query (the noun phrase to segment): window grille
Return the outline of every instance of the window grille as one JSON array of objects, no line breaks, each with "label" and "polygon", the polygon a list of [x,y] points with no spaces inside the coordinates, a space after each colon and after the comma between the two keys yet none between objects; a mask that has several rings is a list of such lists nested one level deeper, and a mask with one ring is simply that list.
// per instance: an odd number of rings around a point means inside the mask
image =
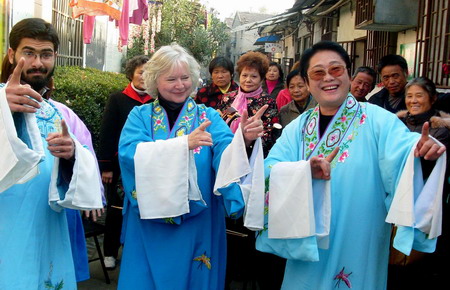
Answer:
[{"label": "window grille", "polygon": [[83,43],[82,30],[83,22],[82,18],[72,19],[72,10],[69,4],[70,0],[53,0],[52,19],[52,23],[57,31],[60,41],[60,45],[58,51],[58,56],[55,64],[62,66],[67,65],[83,66]]},{"label": "window grille", "polygon": [[419,12],[417,36],[416,48],[415,71],[417,76],[425,76],[429,78],[440,88],[450,88],[450,27],[449,0],[419,0]]}]

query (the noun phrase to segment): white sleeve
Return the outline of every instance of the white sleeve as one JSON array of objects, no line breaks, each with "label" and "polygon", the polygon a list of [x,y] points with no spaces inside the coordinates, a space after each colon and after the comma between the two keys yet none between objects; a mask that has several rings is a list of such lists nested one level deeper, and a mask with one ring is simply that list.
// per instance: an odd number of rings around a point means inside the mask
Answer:
[{"label": "white sleeve", "polygon": [[[311,170],[309,161],[298,161],[296,162],[280,162],[274,165],[270,174],[269,199],[268,236],[274,239],[282,239],[303,238],[311,236],[317,236],[320,248],[328,248],[328,237],[330,228],[331,212],[330,181],[318,180],[312,181]],[[320,243],[321,239],[325,243]]]},{"label": "white sleeve", "polygon": [[[437,237],[441,234],[442,212],[442,198],[443,186],[445,181],[446,157],[446,152],[437,160],[434,168],[423,187],[419,190],[419,194],[414,201],[414,151],[417,145],[416,143],[411,149],[398,184],[397,188],[386,219],[386,222],[401,226],[417,228],[428,235],[428,239],[432,239]],[[443,146],[440,142],[433,138],[439,145]]]},{"label": "white sleeve", "polygon": [[141,219],[151,219],[177,217],[184,214],[189,213],[189,200],[195,200],[204,202],[197,183],[197,172],[193,152],[188,147],[188,135],[185,136],[152,142],[143,142],[137,145],[136,152],[134,157],[135,169],[136,195]]},{"label": "white sleeve", "polygon": [[24,183],[34,177],[39,173],[38,164],[45,157],[41,136],[36,121],[35,113],[15,113],[18,114],[23,114],[26,128],[23,130],[30,142],[30,148],[22,140],[18,138],[11,112],[7,102],[5,88],[0,89],[0,193],[17,183]]},{"label": "white sleeve", "polygon": [[59,211],[61,207],[69,208],[79,210],[87,210],[104,208],[102,202],[100,181],[98,178],[96,163],[96,159],[90,151],[79,143],[76,139],[73,139],[75,143],[75,160],[73,168],[72,178],[66,192],[60,194],[61,189],[58,186],[59,170],[60,158],[55,158],[49,189],[49,203],[52,208]]},{"label": "white sleeve", "polygon": [[244,220],[244,226],[252,230],[262,230],[264,226],[264,165],[263,152],[261,138],[256,139],[250,159],[248,159],[244,140],[240,124],[231,142],[227,147],[222,154],[214,188],[214,194],[220,195],[218,189],[229,186],[232,183],[238,183],[241,189],[245,203]]}]

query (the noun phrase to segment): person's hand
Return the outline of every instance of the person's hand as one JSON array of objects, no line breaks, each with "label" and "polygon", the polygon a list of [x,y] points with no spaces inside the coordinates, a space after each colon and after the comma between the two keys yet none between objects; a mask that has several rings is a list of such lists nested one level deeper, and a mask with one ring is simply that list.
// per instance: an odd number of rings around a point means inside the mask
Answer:
[{"label": "person's hand", "polygon": [[206,128],[211,125],[211,121],[209,120],[205,120],[201,125],[188,135],[188,144],[189,150],[192,150],[200,146],[212,146],[213,144],[211,134],[208,132],[206,132]]},{"label": "person's hand", "polygon": [[258,110],[256,114],[248,119],[248,111],[244,110],[241,118],[241,122],[240,122],[245,143],[247,147],[251,145],[252,142],[258,138],[263,136],[264,132],[263,121],[260,119],[269,106],[266,104]]},{"label": "person's hand", "polygon": [[339,151],[339,147],[336,147],[328,156],[324,158],[316,156],[312,157],[310,160],[310,164],[311,168],[312,176],[315,179],[320,179],[329,180],[330,178],[331,167],[330,166],[331,163],[336,156]]},{"label": "person's hand", "polygon": [[[21,58],[15,68],[7,85],[5,89],[7,101],[11,111],[12,112],[35,113],[38,107],[39,109],[41,104],[37,103],[42,101],[42,96],[31,88],[31,86],[27,84],[25,85],[21,85],[20,81],[23,68],[25,60]],[[34,99],[26,97],[29,96]]]},{"label": "person's hand", "polygon": [[429,137],[429,123],[425,122],[422,128],[422,132],[421,137],[415,149],[414,153],[415,157],[422,157],[426,160],[435,160],[439,158],[445,151],[446,150],[445,146],[441,146],[439,145],[433,140]]},{"label": "person's hand", "polygon": [[64,120],[61,121],[62,132],[60,133],[55,132],[48,134],[46,140],[48,144],[48,149],[53,156],[64,159],[69,160],[74,156],[75,150],[75,144],[69,133],[68,128]]},{"label": "person's hand", "polygon": [[104,208],[100,208],[102,209],[96,209],[88,211],[87,210],[83,211],[86,218],[89,219],[90,216],[94,222],[96,222],[98,217],[100,217],[104,212]]},{"label": "person's hand", "polygon": [[101,175],[102,181],[105,185],[106,184],[112,183],[113,175],[113,171],[104,171],[104,173],[103,171]]}]

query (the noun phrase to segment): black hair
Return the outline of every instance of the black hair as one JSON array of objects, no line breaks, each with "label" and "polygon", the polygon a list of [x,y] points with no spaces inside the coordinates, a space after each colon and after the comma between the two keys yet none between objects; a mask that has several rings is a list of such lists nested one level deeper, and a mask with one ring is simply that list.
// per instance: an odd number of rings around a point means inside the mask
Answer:
[{"label": "black hair", "polygon": [[55,53],[58,49],[59,45],[59,39],[56,31],[53,25],[40,18],[28,18],[20,21],[13,26],[9,35],[9,40],[10,46],[15,52],[23,38],[27,38],[36,39],[42,41],[49,41],[53,43]]},{"label": "black hair", "polygon": [[288,88],[289,86],[289,85],[293,77],[298,76],[300,76],[301,78],[300,71],[298,70],[293,70],[287,75],[286,80],[286,84]]},{"label": "black hair", "polygon": [[327,41],[322,41],[315,44],[310,48],[304,51],[300,61],[300,74],[307,83],[309,83],[309,81],[307,72],[309,68],[310,63],[310,59],[317,53],[321,51],[332,51],[337,53],[342,59],[345,63],[347,68],[348,75],[350,76],[350,72],[351,64],[350,58],[348,54],[342,46],[335,42]]},{"label": "black hair", "polygon": [[402,56],[393,54],[389,54],[382,57],[379,62],[377,66],[377,69],[378,73],[381,73],[382,69],[387,66],[391,66],[396,65],[400,66],[406,75],[408,74],[408,66],[406,61]]},{"label": "black hair", "polygon": [[373,81],[372,83],[371,90],[372,90],[375,88],[376,80],[377,75],[374,69],[370,67],[365,66],[361,66],[356,69],[352,77],[352,80],[356,77],[358,73],[363,73],[367,74],[372,77]]},{"label": "black hair", "polygon": [[233,78],[234,72],[234,66],[233,62],[229,59],[225,57],[221,56],[218,56],[211,60],[210,64],[209,65],[209,72],[212,76],[212,73],[215,68],[222,67],[230,72],[231,76],[231,78]]},{"label": "black hair", "polygon": [[129,60],[128,61],[125,68],[125,74],[127,78],[131,81],[133,78],[134,73],[137,67],[138,67],[145,64],[149,61],[149,57],[145,55],[139,55],[134,57]]},{"label": "black hair", "polygon": [[284,74],[280,64],[276,62],[270,62],[269,65],[269,69],[271,66],[275,66],[277,67],[279,72],[279,76],[278,80],[281,82],[285,81],[284,80]]}]

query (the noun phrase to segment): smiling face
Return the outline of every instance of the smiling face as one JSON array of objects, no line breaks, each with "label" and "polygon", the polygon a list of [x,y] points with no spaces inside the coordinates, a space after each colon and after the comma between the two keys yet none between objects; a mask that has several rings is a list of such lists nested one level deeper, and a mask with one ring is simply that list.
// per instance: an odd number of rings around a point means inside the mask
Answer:
[{"label": "smiling face", "polygon": [[53,43],[49,41],[45,41],[29,38],[23,38],[15,51],[10,47],[8,51],[8,59],[15,67],[22,56],[25,60],[24,66],[22,71],[21,80],[24,81],[31,86],[34,90],[39,91],[48,84],[54,71],[54,69],[56,54]]},{"label": "smiling face", "polygon": [[277,66],[275,65],[271,65],[273,66],[270,66],[265,76],[267,80],[271,81],[275,81],[279,79],[280,75],[280,73]]},{"label": "smiling face", "polygon": [[260,87],[262,83],[262,79],[257,69],[249,67],[245,67],[241,72],[240,77],[240,86],[243,91],[248,93],[256,90]]},{"label": "smiling face", "polygon": [[350,90],[353,96],[358,99],[364,99],[369,92],[371,91],[373,84],[374,80],[373,77],[368,74],[364,72],[359,72],[352,81],[351,84],[351,88]]},{"label": "smiling face", "polygon": [[[308,80],[307,86],[309,91],[319,104],[322,114],[327,115],[334,115],[337,111],[348,95],[350,84],[350,78],[347,69],[344,69],[344,71],[341,75],[337,76],[330,75],[329,67],[333,69],[330,71],[336,71],[332,68],[346,67],[345,61],[341,58],[339,54],[333,51],[328,50],[319,51],[312,56],[309,62],[308,73]],[[324,76],[318,80],[312,79],[309,76],[314,70],[323,70],[326,72]]]},{"label": "smiling face", "polygon": [[405,101],[408,112],[412,115],[416,115],[424,113],[428,111],[432,108],[432,104],[434,103],[434,98],[429,96],[428,92],[418,85],[411,85],[406,92]]},{"label": "smiling face", "polygon": [[305,102],[309,95],[309,92],[307,87],[303,79],[303,78],[298,75],[295,76],[291,78],[288,88],[292,99],[299,104],[301,104]]},{"label": "smiling face", "polygon": [[181,103],[185,101],[192,91],[192,86],[193,84],[190,76],[189,71],[185,65],[180,65],[173,68],[173,69],[160,75],[157,80],[157,88],[160,95],[165,99],[169,101],[177,103]]},{"label": "smiling face", "polygon": [[220,88],[225,89],[226,89],[231,82],[231,72],[225,68],[223,67],[218,67],[214,68],[211,74],[212,80],[214,84]]}]

